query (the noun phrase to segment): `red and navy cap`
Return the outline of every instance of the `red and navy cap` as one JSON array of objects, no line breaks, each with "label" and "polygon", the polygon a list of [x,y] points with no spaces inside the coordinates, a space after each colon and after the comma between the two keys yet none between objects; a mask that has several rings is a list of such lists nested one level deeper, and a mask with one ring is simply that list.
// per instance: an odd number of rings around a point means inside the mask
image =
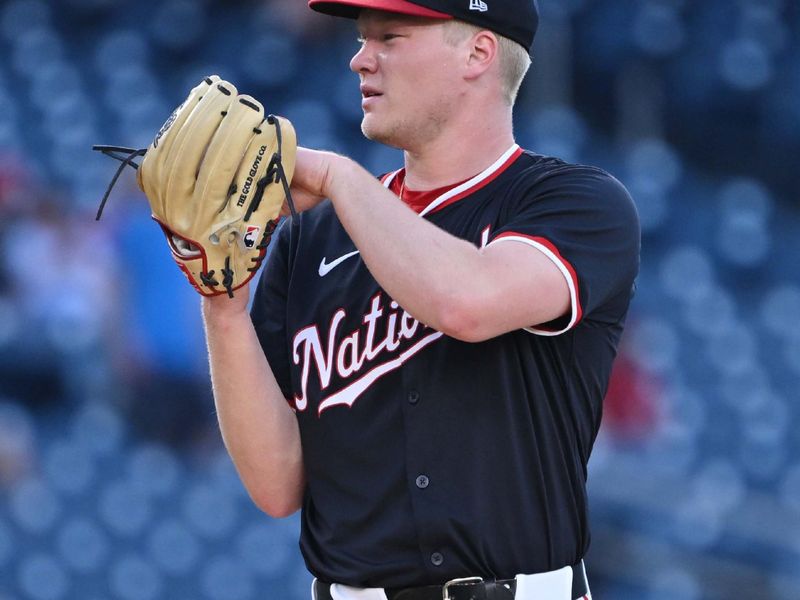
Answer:
[{"label": "red and navy cap", "polygon": [[309,6],[316,11],[331,15],[357,19],[360,10],[365,8],[421,17],[445,19],[455,18],[488,29],[517,42],[530,51],[539,22],[537,0],[309,0]]}]

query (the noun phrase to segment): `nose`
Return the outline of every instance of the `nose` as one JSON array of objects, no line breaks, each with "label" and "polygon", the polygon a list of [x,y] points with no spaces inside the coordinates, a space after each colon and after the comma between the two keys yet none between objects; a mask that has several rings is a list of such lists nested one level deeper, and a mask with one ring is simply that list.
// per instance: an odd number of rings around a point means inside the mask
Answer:
[{"label": "nose", "polygon": [[352,58],[349,65],[351,70],[356,73],[374,73],[377,67],[377,62],[375,53],[369,41],[366,41]]}]

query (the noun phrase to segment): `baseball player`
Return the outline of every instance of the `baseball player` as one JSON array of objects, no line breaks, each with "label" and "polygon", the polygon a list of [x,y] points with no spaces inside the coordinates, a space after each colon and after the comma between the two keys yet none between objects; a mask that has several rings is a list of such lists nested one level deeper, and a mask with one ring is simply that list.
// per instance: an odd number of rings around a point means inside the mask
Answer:
[{"label": "baseball player", "polygon": [[278,231],[248,315],[246,295],[204,297],[203,306],[218,414],[225,443],[254,502],[277,518],[302,509],[301,550],[314,579],[315,600],[403,600],[464,599],[571,600],[591,597],[582,560],[589,546],[586,487],[587,463],[600,422],[603,398],[622,331],[639,263],[639,228],[635,207],[623,186],[604,171],[525,151],[513,141],[513,99],[527,68],[538,18],[535,0],[309,0],[312,10],[355,19],[361,46],[349,65],[361,82],[364,134],[372,140],[404,149],[405,166],[377,179],[347,157],[298,147],[291,191],[299,213]]}]

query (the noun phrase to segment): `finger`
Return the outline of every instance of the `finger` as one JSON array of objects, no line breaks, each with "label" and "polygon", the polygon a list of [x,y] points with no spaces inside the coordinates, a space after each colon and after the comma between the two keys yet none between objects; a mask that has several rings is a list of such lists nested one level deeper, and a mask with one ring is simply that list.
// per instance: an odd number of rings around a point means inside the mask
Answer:
[{"label": "finger", "polygon": [[280,161],[282,179],[280,187],[276,185],[270,192],[274,194],[276,198],[273,202],[279,201],[288,203],[288,204],[293,213],[296,210],[293,205],[293,201],[290,191],[290,187],[294,176],[296,161],[296,150],[297,146],[296,133],[291,122],[282,117],[274,116],[272,118],[279,142],[278,152]]},{"label": "finger", "polygon": [[169,134],[174,131],[178,131],[186,120],[190,114],[205,95],[216,83],[221,81],[220,77],[216,75],[212,75],[205,78],[196,86],[192,89],[184,102],[175,109],[156,135],[151,145],[151,149],[167,153],[172,144],[175,136]]},{"label": "finger", "polygon": [[240,167],[250,170],[257,170],[261,162],[270,160],[268,156],[258,155],[253,159],[258,165],[250,161],[252,153],[248,154],[252,139],[263,131],[258,128],[264,118],[264,107],[251,96],[241,95],[232,103],[210,143],[198,175],[195,195],[200,195],[202,206],[218,212],[222,210],[230,196],[235,194],[241,189],[234,180]]},{"label": "finger", "polygon": [[[255,198],[258,182],[264,178],[273,156],[280,151],[283,170],[289,185],[294,171],[294,158],[296,143],[296,137],[291,123],[285,119],[279,119],[279,123],[271,124],[267,120],[261,123],[248,148],[235,181],[237,192],[231,202],[235,201],[235,209],[246,211]],[[255,213],[255,220],[272,219],[276,217],[285,198],[285,192],[282,183],[273,175],[273,182],[266,185]],[[280,140],[277,134],[280,130]]]},{"label": "finger", "polygon": [[278,120],[282,138],[282,162],[284,171],[287,179],[287,183],[290,185],[294,175],[296,161],[297,147],[296,132],[291,122],[283,117],[275,116],[274,118]]},{"label": "finger", "polygon": [[163,189],[163,183],[165,183],[165,170],[164,158],[170,151],[176,139],[175,132],[179,131],[188,117],[209,89],[221,79],[217,75],[212,75],[206,78],[193,88],[183,103],[176,108],[161,127],[150,145],[137,173],[137,181],[139,186],[152,201],[157,199],[159,189]]},{"label": "finger", "polygon": [[[165,157],[165,168],[168,179],[165,191],[168,197],[188,198],[193,197],[197,175],[210,143],[220,124],[236,96],[236,87],[225,81],[218,81],[211,86],[189,115],[184,125],[177,133],[170,152]],[[188,211],[181,211],[188,219]]]}]

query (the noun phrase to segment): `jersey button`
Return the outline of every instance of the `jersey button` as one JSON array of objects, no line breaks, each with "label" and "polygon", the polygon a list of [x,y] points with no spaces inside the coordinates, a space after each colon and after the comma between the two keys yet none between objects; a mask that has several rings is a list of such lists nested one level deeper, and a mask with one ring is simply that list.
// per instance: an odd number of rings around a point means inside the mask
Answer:
[{"label": "jersey button", "polygon": [[416,484],[419,489],[424,489],[428,487],[430,482],[428,477],[425,475],[419,475],[416,479]]},{"label": "jersey button", "polygon": [[444,556],[439,552],[436,552],[432,553],[430,558],[431,562],[434,566],[440,566],[443,564],[444,560]]},{"label": "jersey button", "polygon": [[409,403],[413,405],[417,404],[420,398],[420,395],[418,391],[414,390],[413,390],[408,393],[408,394],[407,398]]}]

